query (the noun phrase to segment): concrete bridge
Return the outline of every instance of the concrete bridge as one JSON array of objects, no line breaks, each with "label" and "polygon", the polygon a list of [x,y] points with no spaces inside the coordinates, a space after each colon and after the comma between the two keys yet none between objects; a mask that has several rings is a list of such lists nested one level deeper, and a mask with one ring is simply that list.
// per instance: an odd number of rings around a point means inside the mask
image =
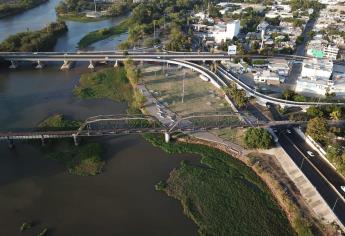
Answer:
[{"label": "concrete bridge", "polygon": [[113,62],[116,66],[118,61],[123,61],[129,58],[135,61],[155,61],[155,59],[174,60],[179,60],[199,62],[212,61],[220,61],[229,60],[233,58],[241,58],[245,57],[257,59],[277,58],[283,59],[300,61],[310,57],[304,56],[277,54],[273,55],[229,55],[226,53],[193,52],[154,52],[148,51],[141,52],[133,51],[129,52],[125,51],[120,52],[108,51],[94,51],[90,52],[0,52],[0,58],[11,62],[10,68],[15,68],[18,66],[18,62],[25,61],[36,62],[37,64],[36,68],[42,68],[44,62],[54,62],[59,61],[63,62],[62,69],[66,69],[70,68],[71,63],[79,61],[89,62],[89,68],[93,69],[96,62]]},{"label": "concrete bridge", "polygon": [[[345,105],[345,103],[315,102],[298,102],[285,100],[269,96],[256,91],[255,89],[244,83],[239,79],[235,73],[226,71],[223,67],[218,67],[217,74],[214,73],[204,66],[199,65],[193,62],[219,61],[228,60],[234,58],[243,57],[243,55],[230,55],[222,53],[214,53],[204,52],[202,53],[194,52],[138,52],[134,51],[132,52],[95,51],[91,52],[70,52],[66,53],[58,52],[41,52],[37,53],[29,52],[0,52],[0,58],[11,62],[10,68],[16,68],[18,62],[23,61],[37,62],[37,68],[42,68],[44,62],[59,61],[63,61],[62,69],[66,69],[70,68],[71,63],[77,61],[84,61],[89,62],[89,67],[90,69],[94,68],[96,62],[113,62],[115,67],[118,65],[118,61],[123,61],[130,58],[134,61],[142,61],[155,62],[179,65],[194,70],[208,78],[212,84],[219,88],[223,86],[228,86],[230,81],[236,83],[238,87],[245,90],[249,96],[253,96],[257,98],[259,103],[265,104],[269,103],[276,104],[282,107],[299,107],[304,110],[311,106],[329,105],[333,104],[338,105]],[[308,58],[307,56],[287,55],[277,54],[272,56],[260,55],[244,55],[253,58],[264,59],[269,58],[281,58],[289,60],[302,60]],[[343,63],[339,61],[336,63]]]}]

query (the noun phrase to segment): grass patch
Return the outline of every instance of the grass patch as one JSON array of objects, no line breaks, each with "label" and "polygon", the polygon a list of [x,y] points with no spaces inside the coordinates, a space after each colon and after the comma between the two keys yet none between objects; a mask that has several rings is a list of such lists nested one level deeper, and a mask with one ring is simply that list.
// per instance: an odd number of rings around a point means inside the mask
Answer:
[{"label": "grass patch", "polygon": [[111,17],[109,16],[103,16],[95,18],[89,17],[84,16],[86,15],[69,14],[65,14],[65,15],[60,14],[59,16],[58,14],[58,18],[59,20],[68,21],[74,21],[84,23],[93,22],[102,21],[107,19]]},{"label": "grass patch", "polygon": [[169,153],[192,153],[201,155],[201,163],[204,165],[194,165],[183,162],[179,168],[172,171],[169,178],[166,182],[161,182],[156,185],[156,189],[162,190],[171,196],[181,201],[185,214],[197,224],[201,235],[293,235],[294,233],[287,218],[272,197],[267,187],[251,169],[243,164],[224,153],[215,149],[200,145],[193,144],[165,143],[163,138],[156,135],[143,135],[147,140],[155,146],[157,146]]},{"label": "grass patch", "polygon": [[46,152],[46,157],[63,163],[71,174],[82,176],[93,176],[99,174],[102,170],[104,166],[105,162],[102,158],[103,151],[101,145],[96,143],[91,143],[85,144],[81,146],[75,146],[68,142],[62,141],[56,144],[50,144],[43,148]]},{"label": "grass patch", "polygon": [[75,130],[79,128],[83,122],[71,120],[66,119],[62,114],[56,114],[42,121],[38,126],[38,130],[44,131],[61,130]]},{"label": "grass patch", "polygon": [[85,48],[94,43],[98,41],[103,40],[112,36],[124,33],[128,30],[128,22],[126,21],[124,21],[119,24],[113,27],[100,29],[89,33],[82,38],[78,43],[78,47],[81,48]]},{"label": "grass patch", "polygon": [[133,94],[133,90],[126,76],[125,70],[121,66],[116,68],[107,68],[97,72],[88,73],[82,75],[78,86],[74,90],[74,94],[83,99],[90,98],[107,98],[116,101],[124,101],[131,102]]}]

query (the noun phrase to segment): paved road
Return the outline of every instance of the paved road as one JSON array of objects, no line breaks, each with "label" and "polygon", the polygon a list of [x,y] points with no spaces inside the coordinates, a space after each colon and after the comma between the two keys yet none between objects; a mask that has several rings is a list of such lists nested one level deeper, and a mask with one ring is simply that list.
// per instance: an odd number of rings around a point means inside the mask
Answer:
[{"label": "paved road", "polygon": [[[337,193],[334,190],[327,182],[309,162],[313,163],[323,174],[328,180],[330,182],[340,190],[340,185],[345,185],[345,181],[341,177],[331,170],[327,163],[323,161],[321,157],[319,157],[315,152],[315,157],[310,157],[307,153],[308,150],[312,150],[305,142],[301,137],[292,130],[291,134],[287,134],[284,129],[278,129],[278,134],[279,142],[283,148],[289,155],[296,164],[301,167],[303,172],[309,180],[315,187],[330,207],[331,208],[333,207],[338,197]],[[342,223],[345,224],[345,203],[342,199],[338,199],[334,212]],[[345,196],[344,192],[342,192],[342,196]],[[306,159],[303,161],[304,158],[308,158]]]}]

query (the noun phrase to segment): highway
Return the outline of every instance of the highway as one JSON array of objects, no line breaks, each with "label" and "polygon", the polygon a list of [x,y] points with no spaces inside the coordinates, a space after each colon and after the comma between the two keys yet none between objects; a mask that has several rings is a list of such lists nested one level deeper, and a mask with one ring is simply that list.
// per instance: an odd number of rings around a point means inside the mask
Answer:
[{"label": "highway", "polygon": [[313,152],[315,155],[314,157],[310,157],[307,153],[307,151],[311,151],[312,149],[296,132],[291,129],[291,133],[287,133],[285,128],[277,128],[278,133],[277,134],[280,144],[297,166],[299,166],[303,172],[309,180],[314,186],[330,207],[332,209],[336,201],[338,201],[334,209],[334,212],[342,223],[345,224],[345,203],[342,198],[339,197],[335,190],[331,187],[330,183],[335,186],[339,193],[341,193],[341,196],[345,197],[345,194],[340,188],[341,185],[345,185],[344,179],[337,174],[317,153]]},{"label": "highway", "polygon": [[259,58],[263,59],[272,58],[292,60],[301,60],[311,58],[307,56],[278,54],[272,55],[229,55],[226,53],[193,52],[160,52],[144,51],[136,52],[131,51],[127,52],[119,51],[97,51],[83,52],[77,51],[79,52],[0,52],[0,58],[11,61],[62,61],[66,60],[75,61],[108,61],[125,60],[128,58],[135,60],[147,60],[157,58],[177,60],[200,61],[214,61],[229,60],[232,58],[239,58],[246,57],[259,59]]}]

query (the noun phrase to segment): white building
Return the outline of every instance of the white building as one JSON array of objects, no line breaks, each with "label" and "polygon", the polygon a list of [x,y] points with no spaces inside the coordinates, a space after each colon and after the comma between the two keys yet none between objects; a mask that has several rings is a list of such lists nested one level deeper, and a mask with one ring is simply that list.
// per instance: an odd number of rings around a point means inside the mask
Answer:
[{"label": "white building", "polygon": [[234,37],[238,35],[240,30],[240,22],[239,20],[235,20],[235,21],[225,24],[218,24],[214,26],[213,30],[212,35],[214,38],[216,43],[221,43],[222,41],[225,42],[226,40],[230,40]]},{"label": "white building", "polygon": [[289,74],[290,68],[288,63],[287,60],[283,59],[269,59],[269,62],[268,67],[271,71],[276,73],[281,76],[288,76]]},{"label": "white building", "polygon": [[341,77],[337,77],[337,79],[332,79],[331,77],[333,70],[333,65],[332,61],[327,60],[311,59],[307,59],[303,61],[303,65],[302,69],[301,76],[297,81],[295,91],[299,93],[319,95],[324,95],[328,92],[329,94],[334,92],[338,95],[345,95],[345,79],[338,79]]},{"label": "white building", "polygon": [[265,83],[269,85],[278,85],[280,84],[280,80],[279,76],[275,73],[268,70],[262,70],[264,71],[260,71],[254,74],[254,82],[257,83]]},{"label": "white building", "polygon": [[326,40],[317,39],[316,41],[315,39],[310,41],[307,47],[307,55],[310,56],[318,58],[327,58],[332,60],[336,60],[339,50],[339,48],[335,45],[328,44],[328,41]]},{"label": "white building", "polygon": [[303,61],[301,75],[302,78],[308,78],[312,80],[316,80],[321,79],[329,80],[332,74],[333,69],[333,65],[332,61],[324,59],[305,59]]}]

